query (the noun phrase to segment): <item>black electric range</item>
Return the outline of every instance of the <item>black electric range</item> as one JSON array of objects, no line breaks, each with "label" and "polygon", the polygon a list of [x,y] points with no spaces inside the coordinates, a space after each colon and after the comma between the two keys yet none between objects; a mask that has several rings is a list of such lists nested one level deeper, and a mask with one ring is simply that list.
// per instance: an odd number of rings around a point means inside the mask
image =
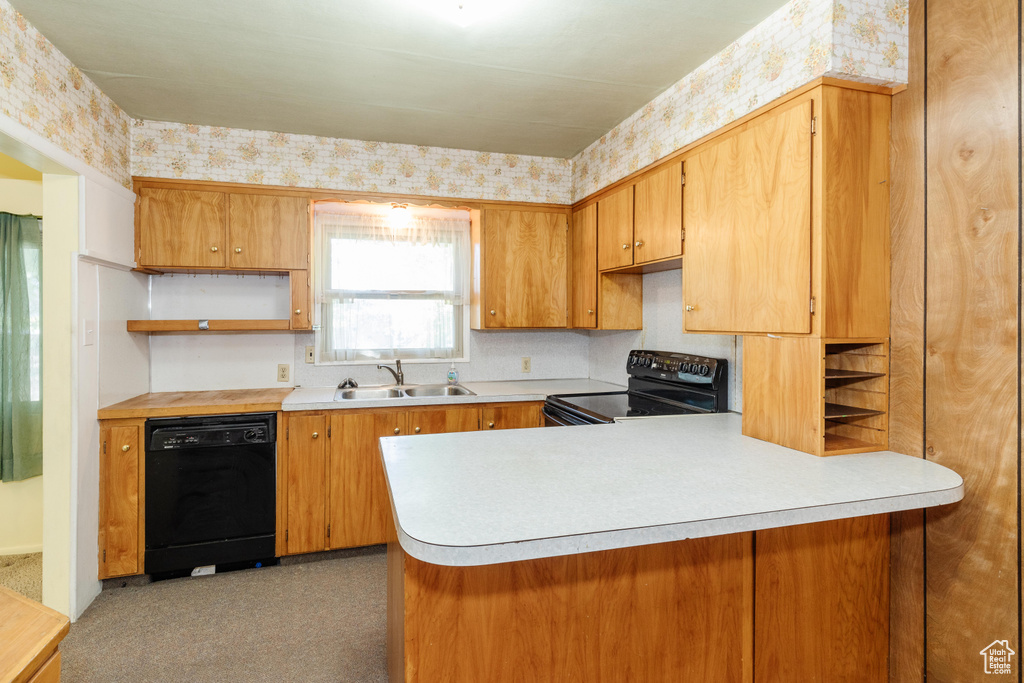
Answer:
[{"label": "black electric range", "polygon": [[618,417],[642,417],[723,412],[727,410],[727,361],[690,354],[636,350],[630,352],[627,362],[628,391],[615,392],[549,395],[543,409],[546,426],[567,426],[611,423]]}]

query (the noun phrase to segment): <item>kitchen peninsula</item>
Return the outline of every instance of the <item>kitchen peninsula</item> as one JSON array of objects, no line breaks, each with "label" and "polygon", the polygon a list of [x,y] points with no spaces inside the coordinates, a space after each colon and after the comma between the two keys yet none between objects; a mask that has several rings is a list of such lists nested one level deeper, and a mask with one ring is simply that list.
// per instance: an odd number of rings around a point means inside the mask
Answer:
[{"label": "kitchen peninsula", "polygon": [[955,473],[932,462],[888,452],[815,457],[741,435],[740,415],[723,414],[649,419],[578,428],[384,438],[381,445],[398,538],[388,548],[388,659],[391,681],[616,681],[885,680],[887,673],[889,512],[954,503],[963,497],[963,480]]}]

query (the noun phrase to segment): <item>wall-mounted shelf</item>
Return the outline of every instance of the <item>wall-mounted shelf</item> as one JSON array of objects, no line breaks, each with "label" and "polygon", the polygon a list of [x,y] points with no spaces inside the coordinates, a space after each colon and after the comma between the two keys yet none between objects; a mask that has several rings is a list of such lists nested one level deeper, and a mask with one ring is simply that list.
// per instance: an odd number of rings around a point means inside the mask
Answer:
[{"label": "wall-mounted shelf", "polygon": [[[127,320],[127,331],[145,333],[191,333],[224,332],[281,331],[291,331],[290,321],[282,319],[274,320],[210,320],[205,321],[197,320]],[[207,323],[209,329],[202,329],[199,325],[203,322]]]}]

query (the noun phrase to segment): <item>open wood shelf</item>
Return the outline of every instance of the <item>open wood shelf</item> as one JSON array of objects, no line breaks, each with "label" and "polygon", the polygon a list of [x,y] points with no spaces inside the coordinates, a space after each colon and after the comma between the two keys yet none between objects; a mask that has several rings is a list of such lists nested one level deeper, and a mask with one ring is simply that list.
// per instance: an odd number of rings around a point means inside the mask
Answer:
[{"label": "open wood shelf", "polygon": [[824,450],[826,455],[833,455],[848,452],[856,452],[875,451],[881,448],[879,444],[852,437],[829,433],[824,433]]},{"label": "open wood shelf", "polygon": [[884,414],[884,411],[876,410],[826,402],[825,409],[824,419],[828,420],[840,418],[855,417],[864,417]]},{"label": "open wood shelf", "polygon": [[876,372],[871,372],[851,370],[833,369],[826,369],[825,374],[825,379],[862,379],[880,377],[884,377],[886,373]]},{"label": "open wood shelf", "polygon": [[127,320],[127,331],[146,333],[175,332],[193,333],[214,332],[263,331],[291,331],[290,321],[286,319],[269,319],[255,320],[251,319],[231,320],[208,320],[209,330],[201,330],[199,327],[200,320]]}]

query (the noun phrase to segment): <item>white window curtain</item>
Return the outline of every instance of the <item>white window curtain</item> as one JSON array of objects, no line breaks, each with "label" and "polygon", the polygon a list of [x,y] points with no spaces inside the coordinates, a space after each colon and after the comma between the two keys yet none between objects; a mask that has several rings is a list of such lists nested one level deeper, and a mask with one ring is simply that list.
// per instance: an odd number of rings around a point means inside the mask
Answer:
[{"label": "white window curtain", "polygon": [[464,358],[470,263],[469,244],[470,219],[468,211],[416,209],[333,203],[317,205],[315,213],[318,318],[317,345],[320,363],[391,360],[395,358],[454,359]]}]

